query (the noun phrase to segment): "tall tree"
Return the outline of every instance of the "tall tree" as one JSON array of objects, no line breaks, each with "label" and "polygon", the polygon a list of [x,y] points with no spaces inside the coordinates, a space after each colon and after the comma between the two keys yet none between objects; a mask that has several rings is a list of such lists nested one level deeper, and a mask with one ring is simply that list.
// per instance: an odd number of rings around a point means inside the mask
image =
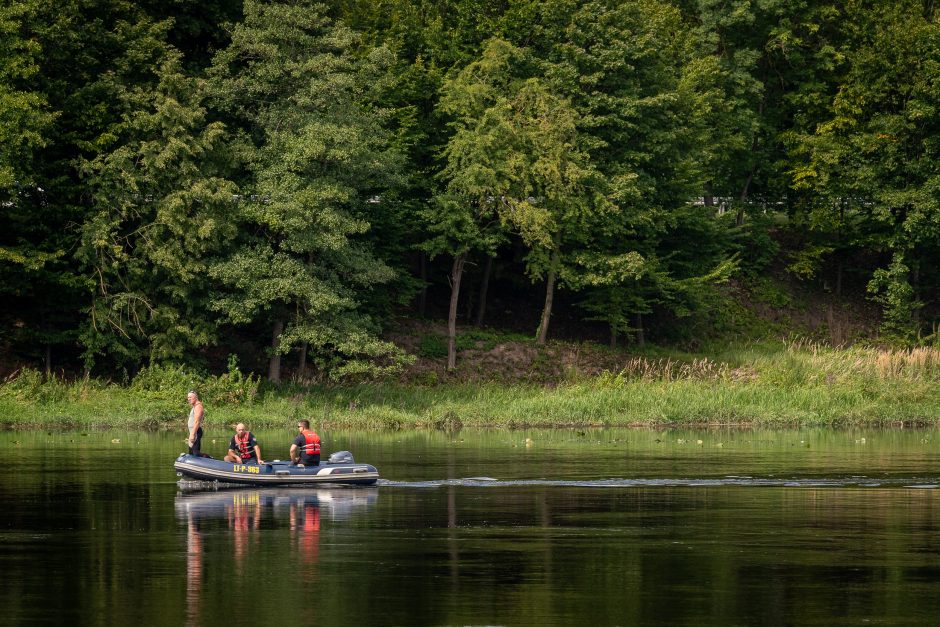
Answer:
[{"label": "tall tree", "polygon": [[[62,340],[61,334],[45,333],[47,320],[33,320],[31,326],[26,326],[21,305],[31,295],[33,283],[41,283],[57,259],[64,257],[65,251],[27,236],[35,230],[32,201],[42,193],[35,178],[36,152],[47,143],[47,133],[54,119],[46,98],[32,83],[37,72],[41,48],[28,32],[28,24],[35,19],[38,3],[31,1],[5,3],[0,9],[0,216],[5,227],[0,237],[0,291],[4,301],[16,303],[10,310],[0,309],[0,322],[6,342],[38,343],[46,348],[46,370],[51,368],[51,345]],[[7,329],[28,331],[7,336]]]},{"label": "tall tree", "polygon": [[[608,210],[594,214],[592,221],[573,224],[581,240],[567,276],[570,286],[587,291],[583,303],[595,316],[610,323],[612,343],[618,335],[633,331],[642,339],[642,317],[659,305],[675,313],[687,312],[705,277],[726,276],[731,267],[710,208],[689,205],[707,179],[714,153],[716,121],[729,114],[722,90],[724,74],[715,58],[699,56],[694,33],[674,6],[654,0],[630,3],[585,2],[572,13],[564,36],[546,54],[547,73],[559,91],[568,95],[579,115],[579,131],[593,167],[601,174]],[[710,243],[702,247],[699,237]]]},{"label": "tall tree", "polygon": [[786,127],[789,111],[785,96],[791,86],[788,71],[792,68],[782,58],[793,42],[787,38],[796,22],[800,22],[815,0],[697,0],[692,8],[693,20],[698,24],[699,54],[715,57],[721,63],[726,109],[717,119],[716,149],[710,161],[710,175],[703,193],[722,197],[727,205],[735,210],[738,226],[742,223],[750,205],[762,206],[765,201],[777,201],[786,195],[786,182],[783,147],[779,135]]},{"label": "tall tree", "polygon": [[37,2],[33,1],[7,2],[0,9],[0,193],[5,205],[15,198],[17,188],[27,187],[35,182],[29,179],[33,174],[31,166],[35,149],[46,143],[44,132],[53,119],[53,114],[49,112],[46,97],[29,83],[39,69],[37,62],[41,50],[37,42],[30,37],[26,25],[36,17]]},{"label": "tall tree", "polygon": [[[365,40],[388,46],[395,54],[394,83],[382,102],[393,111],[397,129],[397,140],[406,158],[406,182],[401,191],[400,203],[377,218],[376,231],[384,236],[373,241],[378,254],[400,269],[398,282],[402,283],[406,272],[417,272],[419,276],[419,312],[424,316],[427,288],[434,278],[428,275],[427,256],[438,254],[440,232],[431,216],[441,207],[434,198],[441,192],[442,180],[436,175],[444,168],[443,151],[449,137],[448,117],[438,105],[441,87],[448,71],[465,66],[477,56],[482,41],[492,35],[499,27],[505,7],[503,3],[483,3],[465,0],[395,0],[387,1],[339,0],[337,4],[343,21],[364,33]],[[400,285],[397,291],[404,294],[412,294],[412,286]],[[433,221],[430,225],[423,219],[415,220],[414,216],[425,216]],[[448,280],[453,285],[454,268],[452,263]],[[419,258],[414,261],[411,251],[419,250]]]},{"label": "tall tree", "polygon": [[89,364],[98,356],[107,356],[125,368],[134,369],[143,359],[152,362],[167,360],[184,361],[188,350],[210,344],[215,338],[215,323],[208,310],[207,266],[209,253],[215,253],[234,236],[234,225],[227,219],[233,203],[234,185],[220,175],[225,160],[221,152],[224,127],[219,123],[207,123],[202,101],[204,95],[201,83],[182,74],[180,54],[168,52],[155,87],[140,87],[127,91],[128,112],[122,124],[113,128],[118,140],[114,149],[84,163],[93,209],[84,225],[80,254],[93,281],[93,300],[82,336]]},{"label": "tall tree", "polygon": [[225,287],[214,296],[214,307],[236,324],[264,321],[271,334],[269,379],[280,379],[280,356],[295,348],[305,348],[318,367],[334,376],[381,372],[397,366],[401,353],[395,346],[378,338],[374,321],[360,310],[362,299],[394,277],[391,269],[374,256],[361,237],[369,230],[368,214],[391,197],[388,192],[400,181],[401,160],[384,125],[385,112],[374,104],[376,86],[381,85],[391,60],[387,50],[378,48],[357,56],[358,35],[329,18],[321,4],[304,0],[293,2],[245,2],[245,21],[232,30],[232,44],[215,58],[211,74],[217,109],[230,116],[242,135],[232,147],[242,164],[238,180],[244,193],[232,216],[242,235],[236,244],[211,270],[211,275]]},{"label": "tall tree", "polygon": [[[29,6],[28,13],[21,13],[17,36],[28,43],[36,70],[29,77],[29,89],[45,102],[44,109],[55,117],[44,124],[40,139],[31,143],[32,160],[22,153],[18,155],[24,172],[15,202],[10,206],[11,216],[4,237],[35,261],[16,269],[5,283],[14,296],[4,306],[20,322],[11,326],[18,331],[14,340],[28,351],[43,350],[48,370],[53,360],[53,348],[71,357],[77,353],[75,346],[81,319],[80,309],[88,304],[87,284],[74,257],[91,198],[78,172],[79,163],[110,149],[115,138],[113,126],[121,124],[129,102],[121,95],[141,84],[154,85],[154,71],[165,51],[166,24],[156,23],[133,3],[123,0],[65,0],[54,3],[16,3],[4,5],[15,12]],[[30,125],[19,127],[29,132]]]},{"label": "tall tree", "polygon": [[885,333],[906,340],[914,339],[924,324],[918,313],[930,299],[935,303],[939,276],[936,270],[940,243],[940,147],[940,61],[940,9],[918,1],[911,0],[885,5],[847,4],[841,52],[846,64],[826,117],[800,137],[794,153],[808,159],[806,166],[793,168],[797,184],[818,193],[822,202],[834,205],[867,232],[867,247],[883,252],[883,265],[874,271],[868,290],[883,307]]},{"label": "tall tree", "polygon": [[[476,224],[495,218],[518,233],[530,249],[527,265],[531,276],[546,279],[545,301],[537,338],[538,343],[545,343],[551,313],[555,286],[565,247],[576,230],[571,228],[592,210],[598,198],[591,186],[592,172],[578,143],[577,116],[566,99],[555,96],[548,83],[537,75],[538,66],[526,51],[498,38],[487,43],[480,57],[445,84],[441,106],[454,117],[455,132],[446,149],[448,163],[443,173],[448,182],[448,194],[464,199],[465,205],[476,210]],[[466,252],[465,248],[455,252],[455,259]],[[457,296],[452,296],[452,319]]]}]

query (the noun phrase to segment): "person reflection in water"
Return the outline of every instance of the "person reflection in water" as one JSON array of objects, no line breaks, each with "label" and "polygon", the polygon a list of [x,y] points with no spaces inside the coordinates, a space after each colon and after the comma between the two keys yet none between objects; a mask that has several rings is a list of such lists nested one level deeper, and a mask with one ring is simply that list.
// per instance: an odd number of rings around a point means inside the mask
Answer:
[{"label": "person reflection in water", "polygon": [[260,448],[254,436],[248,431],[243,423],[238,423],[236,427],[236,433],[230,441],[228,452],[224,458],[224,461],[238,464],[251,463],[263,464]]},{"label": "person reflection in water", "polygon": [[250,535],[256,533],[260,528],[262,510],[259,495],[255,493],[241,494],[236,492],[233,496],[232,508],[230,512],[229,523],[232,533],[234,558],[237,572],[241,574]]},{"label": "person reflection in water", "polygon": [[187,618],[186,625],[195,627],[199,625],[202,575],[202,540],[197,522],[191,511],[188,516],[187,555],[187,590],[186,594],[187,606]]},{"label": "person reflection in water", "polygon": [[304,579],[309,582],[315,578],[317,572],[311,567],[317,562],[320,526],[320,516],[318,504],[313,502],[300,501],[291,501],[290,510],[290,524],[291,536],[295,538],[301,562]]},{"label": "person reflection in water", "polygon": [[297,425],[300,433],[294,440],[290,448],[289,454],[291,459],[294,464],[300,464],[306,466],[319,466],[320,458],[321,441],[319,437],[314,431],[310,429],[310,424],[308,420],[300,420]]}]

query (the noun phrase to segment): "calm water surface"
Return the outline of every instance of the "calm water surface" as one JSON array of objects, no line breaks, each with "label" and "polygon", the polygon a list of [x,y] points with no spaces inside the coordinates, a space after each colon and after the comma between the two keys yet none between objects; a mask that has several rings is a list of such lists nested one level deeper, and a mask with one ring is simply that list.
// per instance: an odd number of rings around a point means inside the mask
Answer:
[{"label": "calm water surface", "polygon": [[[346,449],[380,469],[384,479],[373,488],[193,490],[178,483],[171,463],[182,448],[182,433],[0,433],[6,471],[0,479],[0,559],[5,579],[0,596],[5,624],[238,625],[245,624],[402,625],[445,624],[936,625],[940,603],[940,431],[708,431],[554,430],[517,432],[464,430],[458,433],[323,433],[326,450]],[[265,459],[285,458],[292,432],[258,432]],[[230,434],[221,430],[207,434],[203,450],[220,457]]]}]

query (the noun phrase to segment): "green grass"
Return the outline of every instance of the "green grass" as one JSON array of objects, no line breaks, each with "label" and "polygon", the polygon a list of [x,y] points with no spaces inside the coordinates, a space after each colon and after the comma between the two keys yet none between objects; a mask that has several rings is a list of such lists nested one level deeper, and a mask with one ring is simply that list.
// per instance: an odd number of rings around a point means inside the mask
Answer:
[{"label": "green grass", "polygon": [[[473,328],[461,329],[455,340],[456,350],[490,350],[498,344],[509,341],[523,343],[534,344],[534,337],[511,333],[500,332]],[[446,358],[448,349],[448,338],[443,335],[429,333],[422,335],[419,339],[417,351],[419,356],[427,358]]]},{"label": "green grass", "polygon": [[[331,428],[384,429],[456,429],[462,427],[516,427],[701,425],[826,426],[940,423],[940,350],[931,348],[897,351],[867,348],[835,349],[809,344],[767,344],[719,348],[698,355],[655,349],[638,356],[625,356],[623,369],[598,376],[575,376],[551,385],[490,382],[450,382],[428,385],[381,383],[331,387],[286,385],[279,387],[248,385],[245,378],[200,382],[213,393],[205,397],[208,425],[230,425],[242,420],[254,428],[286,426],[301,417]],[[188,411],[184,394],[191,382],[182,371],[171,371],[145,385],[117,386],[94,381],[67,383],[28,372],[0,387],[0,426],[11,428],[53,427],[80,428],[128,427],[181,429]]]}]

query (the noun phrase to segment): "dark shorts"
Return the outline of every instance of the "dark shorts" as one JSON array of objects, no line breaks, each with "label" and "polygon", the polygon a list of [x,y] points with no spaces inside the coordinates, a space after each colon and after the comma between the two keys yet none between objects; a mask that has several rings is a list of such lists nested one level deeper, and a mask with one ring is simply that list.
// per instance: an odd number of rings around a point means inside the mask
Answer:
[{"label": "dark shorts", "polygon": [[202,427],[198,427],[200,428],[196,431],[195,438],[192,444],[189,448],[189,455],[201,456],[201,440],[203,435],[203,431]]},{"label": "dark shorts", "polygon": [[306,466],[314,466],[319,465],[320,459],[320,454],[314,455],[300,455],[300,463]]}]

